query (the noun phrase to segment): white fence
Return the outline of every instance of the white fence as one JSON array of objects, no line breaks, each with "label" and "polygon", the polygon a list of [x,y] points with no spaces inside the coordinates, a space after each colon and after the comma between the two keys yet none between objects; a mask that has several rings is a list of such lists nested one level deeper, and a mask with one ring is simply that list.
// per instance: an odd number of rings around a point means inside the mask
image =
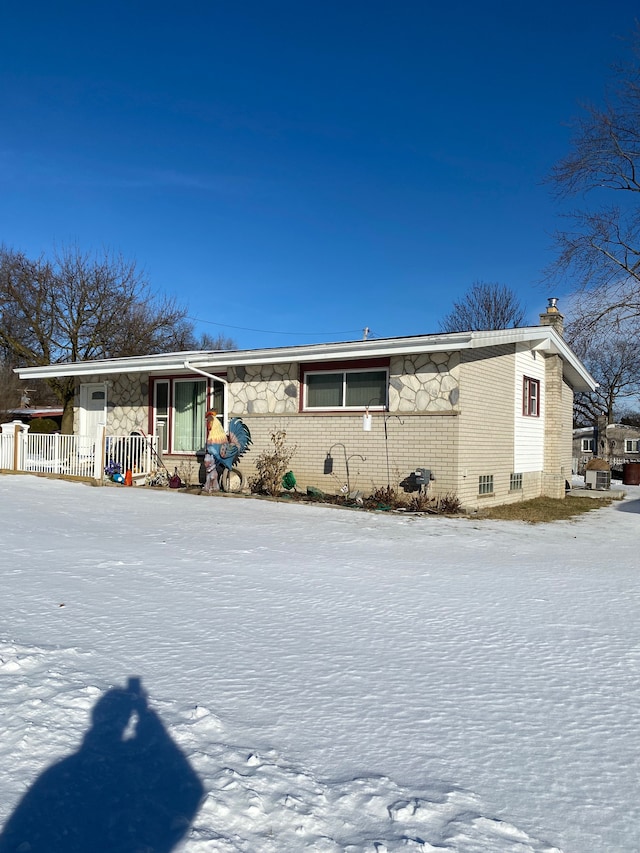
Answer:
[{"label": "white fence", "polygon": [[[639,462],[640,458],[634,458],[634,456],[613,456],[609,457],[605,460],[610,464],[612,471],[619,472],[623,469],[625,464],[632,462]],[[593,454],[584,454],[579,457],[573,457],[572,464],[572,473],[583,475],[585,470],[586,464],[594,459]]]},{"label": "white fence", "polygon": [[14,436],[11,434],[0,434],[0,469],[13,469],[14,465]]},{"label": "white fence", "polygon": [[113,470],[119,470],[124,474],[129,468],[134,476],[145,476],[155,470],[159,464],[157,454],[157,436],[130,435],[126,436],[105,436],[101,429],[95,437],[88,436],[31,434],[25,430],[17,428],[14,432],[0,435],[0,468],[19,471],[49,473],[92,478],[102,480],[108,465]]},{"label": "white fence", "polygon": [[120,468],[120,472],[124,474],[127,470],[131,470],[133,475],[146,475],[157,469],[159,465],[157,450],[158,446],[158,436],[144,436],[135,434],[127,436],[106,436],[105,441],[104,466],[115,465]]},{"label": "white fence", "polygon": [[34,472],[61,474],[84,477],[96,477],[95,464],[96,460],[95,451],[96,442],[84,436],[65,435],[55,434],[51,435],[26,433],[23,437],[19,437],[23,444],[22,451],[19,455],[19,470]]}]

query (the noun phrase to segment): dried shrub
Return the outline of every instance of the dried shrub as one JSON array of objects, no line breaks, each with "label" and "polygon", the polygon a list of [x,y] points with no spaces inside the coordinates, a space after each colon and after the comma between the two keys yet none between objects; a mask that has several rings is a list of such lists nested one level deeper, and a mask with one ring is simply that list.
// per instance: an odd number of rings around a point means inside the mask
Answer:
[{"label": "dried shrub", "polygon": [[286,445],[286,431],[274,429],[271,434],[272,449],[267,449],[260,454],[255,462],[256,474],[249,482],[250,492],[278,497],[282,488],[282,481],[289,468],[289,464],[297,449],[296,445],[290,446]]},{"label": "dried shrub", "polygon": [[458,496],[453,493],[448,493],[437,498],[436,501],[438,509],[436,510],[441,514],[456,514],[461,512],[461,502]]},{"label": "dried shrub", "polygon": [[588,461],[584,469],[588,471],[594,470],[599,471],[610,471],[611,467],[609,463],[603,459],[597,457]]},{"label": "dried shrub", "polygon": [[426,492],[422,492],[413,496],[408,505],[408,510],[412,512],[421,512],[433,514],[453,515],[461,512],[461,504],[459,499],[455,494],[451,493],[435,497],[429,496]]},{"label": "dried shrub", "polygon": [[363,505],[369,509],[393,509],[406,506],[405,500],[398,492],[395,488],[388,486],[375,488],[372,494],[363,499]]},{"label": "dried shrub", "polygon": [[175,465],[173,474],[178,476],[183,486],[188,488],[193,485],[192,480],[193,473],[191,465],[188,463],[182,463],[177,466]]},{"label": "dried shrub", "polygon": [[425,492],[420,492],[412,496],[408,504],[408,510],[412,512],[424,512],[433,511],[434,507],[434,500]]}]

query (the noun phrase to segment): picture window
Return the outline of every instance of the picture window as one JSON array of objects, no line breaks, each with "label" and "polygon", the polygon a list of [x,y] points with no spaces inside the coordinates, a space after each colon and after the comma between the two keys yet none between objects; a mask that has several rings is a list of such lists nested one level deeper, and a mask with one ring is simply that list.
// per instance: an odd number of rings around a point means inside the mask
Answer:
[{"label": "picture window", "polygon": [[304,391],[304,410],[334,410],[338,409],[361,410],[365,408],[378,409],[386,409],[387,401],[388,373],[386,369],[357,370],[311,371],[305,374]]}]

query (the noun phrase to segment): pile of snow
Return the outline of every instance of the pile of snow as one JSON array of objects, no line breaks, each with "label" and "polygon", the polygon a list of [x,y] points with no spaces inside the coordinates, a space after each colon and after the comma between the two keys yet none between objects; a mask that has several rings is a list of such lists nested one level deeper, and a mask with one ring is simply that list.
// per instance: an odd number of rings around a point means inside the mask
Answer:
[{"label": "pile of snow", "polygon": [[[3,621],[0,630],[0,804],[0,853],[16,850],[14,827],[25,834],[34,815],[50,834],[48,848],[31,840],[31,851],[76,850],[68,840],[84,831],[83,813],[108,822],[110,853],[147,849],[256,853],[438,851],[462,853],[583,853],[587,850],[637,851],[637,756],[640,746],[640,625],[636,617],[640,591],[637,564],[640,488],[632,486],[625,501],[574,521],[541,526],[379,514],[215,496],[210,498],[138,489],[98,489],[39,477],[0,477]],[[100,739],[99,712],[108,697],[122,700],[130,678],[139,678],[149,701],[118,722],[117,743]],[[176,805],[185,791],[201,800],[194,816]],[[148,838],[170,819],[163,846]],[[63,774],[80,785],[57,784]]]}]

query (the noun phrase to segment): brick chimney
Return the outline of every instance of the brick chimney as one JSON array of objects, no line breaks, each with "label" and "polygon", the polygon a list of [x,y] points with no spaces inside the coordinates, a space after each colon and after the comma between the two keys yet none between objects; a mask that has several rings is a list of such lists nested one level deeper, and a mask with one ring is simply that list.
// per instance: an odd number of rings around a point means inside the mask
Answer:
[{"label": "brick chimney", "polygon": [[547,326],[551,326],[561,337],[563,334],[564,322],[564,318],[557,308],[558,299],[552,296],[548,301],[546,312],[539,315],[540,319],[540,325]]}]

